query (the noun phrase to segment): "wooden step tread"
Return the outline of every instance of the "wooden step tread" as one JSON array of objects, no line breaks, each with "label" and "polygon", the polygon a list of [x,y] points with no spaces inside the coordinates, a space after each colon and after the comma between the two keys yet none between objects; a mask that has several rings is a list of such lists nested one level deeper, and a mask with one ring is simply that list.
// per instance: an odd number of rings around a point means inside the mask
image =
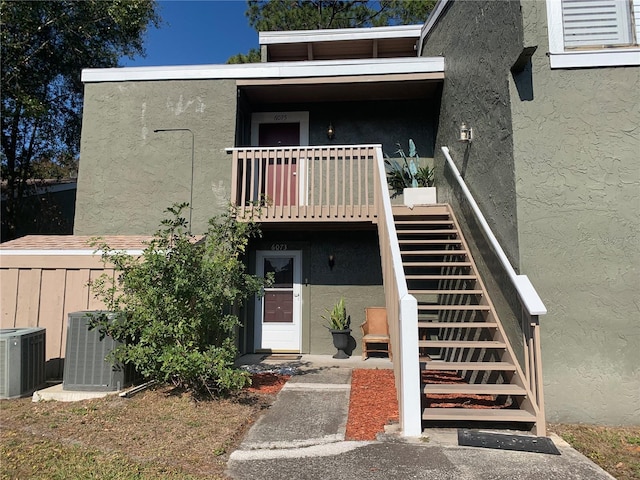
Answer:
[{"label": "wooden step tread", "polygon": [[423,420],[448,420],[453,421],[457,420],[466,421],[485,421],[490,422],[494,421],[503,422],[536,422],[536,417],[532,414],[523,410],[513,409],[480,409],[458,408],[424,408],[422,416]]},{"label": "wooden step tread", "polygon": [[409,290],[408,293],[414,295],[482,295],[484,291],[480,290],[475,290],[469,289],[471,290]]},{"label": "wooden step tread", "polygon": [[403,266],[408,267],[470,267],[472,266],[471,262],[461,262],[454,261],[450,262],[403,262]]},{"label": "wooden step tread", "polygon": [[516,371],[516,366],[508,362],[449,362],[427,359],[427,357],[422,357],[426,360],[421,359],[420,361],[425,363],[423,370],[454,371],[461,371],[474,370],[481,371],[485,370],[500,371]]},{"label": "wooden step tread", "polygon": [[449,394],[500,395],[522,395],[526,394],[526,390],[518,385],[510,384],[466,384],[427,384],[422,387],[425,394]]},{"label": "wooden step tread", "polygon": [[396,229],[396,232],[398,235],[403,234],[413,234],[411,235],[420,234],[438,235],[447,234],[457,234],[459,232],[455,229],[411,229],[413,230],[405,229]]},{"label": "wooden step tread", "polygon": [[460,244],[462,243],[460,239],[400,239],[397,241],[401,244]]},{"label": "wooden step tread", "polygon": [[413,255],[436,256],[434,255],[440,256],[444,255],[445,256],[449,255],[458,257],[466,255],[468,251],[461,249],[457,249],[455,250],[404,250],[399,254],[404,255]]},{"label": "wooden step tread", "polygon": [[401,250],[401,256],[467,256],[467,251],[463,249],[455,249],[453,250]]},{"label": "wooden step tread", "polygon": [[474,341],[452,340],[419,340],[419,347],[423,348],[486,348],[501,349],[506,348],[506,344],[504,342],[494,341]]},{"label": "wooden step tread", "polygon": [[453,220],[394,220],[395,225],[454,225]]},{"label": "wooden step tread", "polygon": [[464,328],[468,329],[475,328],[497,328],[497,322],[440,322],[436,321],[432,322],[426,321],[418,321],[418,328]]},{"label": "wooden step tread", "polygon": [[442,305],[422,304],[418,304],[418,312],[425,311],[436,311],[434,310],[443,311],[490,311],[490,306],[486,305],[467,305],[469,304],[461,305]]},{"label": "wooden step tread", "polygon": [[453,274],[451,275],[405,275],[406,280],[445,280],[449,279],[456,280],[474,280],[478,278],[474,275]]}]

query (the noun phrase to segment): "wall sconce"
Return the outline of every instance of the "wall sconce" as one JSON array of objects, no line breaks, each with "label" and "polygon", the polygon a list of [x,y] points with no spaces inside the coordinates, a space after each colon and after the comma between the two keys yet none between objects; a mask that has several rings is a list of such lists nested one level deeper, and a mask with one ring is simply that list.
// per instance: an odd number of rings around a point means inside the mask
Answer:
[{"label": "wall sconce", "polygon": [[473,130],[471,127],[467,127],[466,123],[464,122],[463,122],[460,127],[460,131],[459,140],[461,142],[466,142],[471,143],[473,139]]},{"label": "wall sconce", "polygon": [[328,257],[328,265],[331,271],[333,269],[335,265],[335,256],[332,254],[331,253]]},{"label": "wall sconce", "polygon": [[327,136],[329,140],[332,140],[334,138],[335,132],[334,128],[331,122],[330,121],[327,131]]}]

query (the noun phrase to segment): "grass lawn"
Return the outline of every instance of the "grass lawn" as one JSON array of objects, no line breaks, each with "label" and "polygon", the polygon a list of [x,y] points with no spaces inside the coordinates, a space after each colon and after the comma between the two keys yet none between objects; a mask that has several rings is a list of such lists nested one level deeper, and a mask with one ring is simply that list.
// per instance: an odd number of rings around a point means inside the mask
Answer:
[{"label": "grass lawn", "polygon": [[[222,400],[198,401],[169,387],[161,387],[141,392],[129,399],[112,396],[101,399],[69,403],[57,402],[32,403],[30,398],[0,401],[0,479],[119,479],[222,479],[229,454],[236,448],[246,431],[275,397],[272,393],[244,392],[234,398]],[[548,428],[620,480],[640,480],[640,427],[600,427],[580,425],[552,424]]]},{"label": "grass lawn", "polygon": [[608,427],[588,425],[558,424],[549,424],[548,430],[557,434],[579,451],[619,480],[640,479],[640,427]]},{"label": "grass lawn", "polygon": [[69,403],[61,402],[46,402],[32,403],[30,398],[0,401],[0,478],[5,479],[175,479],[222,479],[228,454],[236,448],[246,430],[273,399],[273,395],[243,393],[233,399],[197,401],[168,387],[141,392],[127,400],[116,395],[101,399]]}]

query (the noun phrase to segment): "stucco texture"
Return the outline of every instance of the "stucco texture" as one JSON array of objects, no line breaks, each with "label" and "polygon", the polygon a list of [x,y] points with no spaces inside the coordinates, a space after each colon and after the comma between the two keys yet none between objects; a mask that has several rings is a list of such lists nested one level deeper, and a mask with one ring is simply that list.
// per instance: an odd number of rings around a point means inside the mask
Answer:
[{"label": "stucco texture", "polygon": [[[551,70],[549,64],[545,1],[453,2],[428,39],[422,55],[445,54],[446,70],[436,149],[436,165],[443,161],[438,147],[447,144],[472,193],[517,271],[529,276],[549,311],[540,318],[547,419],[551,421],[579,422],[602,424],[638,424],[640,420],[640,314],[638,304],[640,253],[638,234],[640,230],[640,150],[639,67]],[[501,289],[498,299],[500,315],[514,305],[515,296],[506,287],[473,224],[464,214],[462,222],[470,236],[490,290]],[[439,176],[439,198],[455,204],[457,213],[466,211],[447,173]],[[475,138],[469,146],[455,141],[461,120],[474,128]],[[511,73],[511,68],[526,47],[538,47],[521,72]],[[460,32],[474,41],[460,42]]]},{"label": "stucco texture", "polygon": [[155,232],[166,208],[177,202],[189,202],[191,195],[192,157],[192,137],[189,131],[154,132],[155,129],[189,128],[194,135],[193,164],[193,233],[203,232],[210,217],[222,211],[229,202],[231,170],[231,157],[224,152],[225,148],[234,146],[236,107],[236,82],[228,80],[189,81],[162,81],[94,83],[85,85],[85,96],[76,212],[74,233],[79,235],[146,234]]},{"label": "stucco texture", "polygon": [[[323,231],[311,230],[300,224],[295,230],[281,231],[264,231],[262,240],[251,245],[252,250],[269,250],[274,245],[291,250],[302,250],[302,353],[321,354],[334,354],[337,350],[333,347],[331,334],[326,327],[327,321],[321,317],[327,315],[326,309],[330,309],[344,296],[347,313],[351,317],[352,339],[350,354],[360,356],[362,334],[359,326],[365,320],[365,308],[372,306],[385,306],[385,301],[377,236],[371,225],[367,230],[347,231],[343,230]],[[250,311],[246,320],[247,327],[244,349],[252,351],[253,312]],[[334,256],[334,267],[330,268],[328,261],[329,254]]]},{"label": "stucco texture", "polygon": [[545,53],[548,49],[545,2],[522,2],[526,41],[539,46],[532,59],[532,100],[520,101],[515,82],[511,86],[518,203],[520,261],[547,305],[549,314],[542,318],[543,365],[549,420],[613,424],[639,424],[640,419],[640,314],[638,301],[640,288],[640,123],[640,67],[630,67],[551,70]]}]

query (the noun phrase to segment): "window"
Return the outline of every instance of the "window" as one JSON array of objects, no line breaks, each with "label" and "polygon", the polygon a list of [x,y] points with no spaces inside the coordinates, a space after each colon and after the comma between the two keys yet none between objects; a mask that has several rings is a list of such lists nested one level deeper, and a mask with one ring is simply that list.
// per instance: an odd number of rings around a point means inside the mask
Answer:
[{"label": "window", "polygon": [[547,0],[547,11],[549,31],[549,48],[551,68],[567,68],[609,66],[640,65],[640,0]]}]

